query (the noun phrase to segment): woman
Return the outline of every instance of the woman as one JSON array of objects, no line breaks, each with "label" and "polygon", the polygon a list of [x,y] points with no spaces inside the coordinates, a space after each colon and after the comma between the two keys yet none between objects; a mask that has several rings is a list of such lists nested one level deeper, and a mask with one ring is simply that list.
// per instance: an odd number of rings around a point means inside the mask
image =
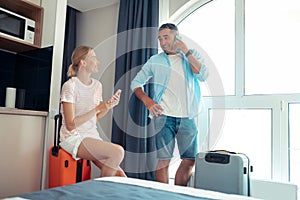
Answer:
[{"label": "woman", "polygon": [[91,47],[84,46],[80,46],[75,48],[72,55],[72,64],[69,66],[68,75],[71,78],[63,84],[61,95],[61,112],[63,117],[61,130],[60,133],[61,139],[60,146],[65,150],[71,154],[74,159],[86,159],[92,161],[101,171],[101,177],[110,176],[126,176],[124,172],[119,166],[124,156],[124,151],[121,146],[108,142],[106,142],[101,139],[97,130],[96,122],[104,116],[111,109],[119,103],[120,95],[121,91],[119,90],[114,94],[110,100],[106,101],[102,101],[102,84],[97,80],[91,77],[92,74],[98,72],[98,66],[99,62],[96,57],[95,53]]}]

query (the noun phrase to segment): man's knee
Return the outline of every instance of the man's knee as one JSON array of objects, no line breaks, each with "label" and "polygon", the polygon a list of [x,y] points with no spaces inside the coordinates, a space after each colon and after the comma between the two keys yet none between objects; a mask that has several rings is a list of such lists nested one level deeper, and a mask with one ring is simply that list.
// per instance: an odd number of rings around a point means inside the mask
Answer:
[{"label": "man's knee", "polygon": [[170,160],[168,159],[166,160],[159,160],[157,164],[157,169],[160,170],[158,169],[168,168],[170,163]]},{"label": "man's knee", "polygon": [[195,160],[193,159],[183,159],[181,163],[181,165],[185,166],[186,167],[193,167],[195,164]]}]

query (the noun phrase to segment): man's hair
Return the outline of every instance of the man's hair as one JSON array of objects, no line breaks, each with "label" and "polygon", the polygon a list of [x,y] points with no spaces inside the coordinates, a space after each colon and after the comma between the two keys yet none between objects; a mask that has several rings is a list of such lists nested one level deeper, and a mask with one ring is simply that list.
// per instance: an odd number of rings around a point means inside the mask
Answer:
[{"label": "man's hair", "polygon": [[177,26],[174,24],[170,23],[166,23],[162,25],[161,25],[159,29],[159,31],[163,30],[164,29],[169,29],[173,31],[176,31],[177,33],[178,29]]}]

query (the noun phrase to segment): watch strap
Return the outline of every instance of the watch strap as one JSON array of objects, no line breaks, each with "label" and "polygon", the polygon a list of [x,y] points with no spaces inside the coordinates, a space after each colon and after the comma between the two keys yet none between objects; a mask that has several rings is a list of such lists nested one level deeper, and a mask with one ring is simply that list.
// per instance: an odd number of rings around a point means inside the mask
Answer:
[{"label": "watch strap", "polygon": [[190,49],[189,49],[185,55],[187,57],[194,52]]}]

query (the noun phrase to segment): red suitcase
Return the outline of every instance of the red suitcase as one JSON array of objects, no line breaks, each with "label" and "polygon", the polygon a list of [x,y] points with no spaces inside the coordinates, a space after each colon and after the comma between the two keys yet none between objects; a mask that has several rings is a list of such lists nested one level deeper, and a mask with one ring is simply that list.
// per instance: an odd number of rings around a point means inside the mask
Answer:
[{"label": "red suitcase", "polygon": [[54,142],[54,146],[52,146],[50,150],[50,154],[49,165],[50,163],[49,172],[49,188],[50,188],[72,184],[83,181],[91,179],[91,168],[90,161],[82,159],[78,160],[74,160],[71,155],[64,150],[59,146],[59,132],[61,124],[61,115],[59,114],[55,116]]}]

